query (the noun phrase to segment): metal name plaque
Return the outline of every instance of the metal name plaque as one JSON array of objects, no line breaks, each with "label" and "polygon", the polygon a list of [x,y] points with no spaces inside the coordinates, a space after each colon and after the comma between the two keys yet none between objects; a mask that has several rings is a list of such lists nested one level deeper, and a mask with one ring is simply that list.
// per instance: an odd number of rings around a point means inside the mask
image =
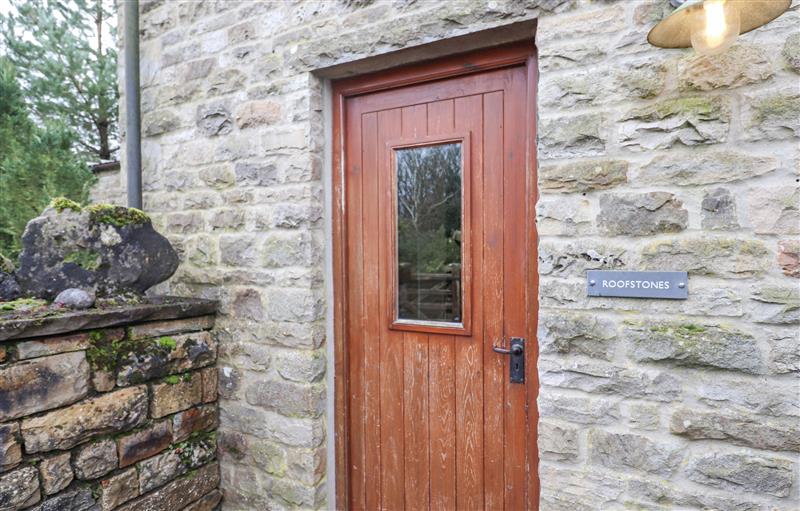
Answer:
[{"label": "metal name plaque", "polygon": [[613,297],[652,298],[665,299],[688,299],[688,277],[687,272],[673,271],[616,271],[588,270],[587,275],[587,282],[588,296]]}]

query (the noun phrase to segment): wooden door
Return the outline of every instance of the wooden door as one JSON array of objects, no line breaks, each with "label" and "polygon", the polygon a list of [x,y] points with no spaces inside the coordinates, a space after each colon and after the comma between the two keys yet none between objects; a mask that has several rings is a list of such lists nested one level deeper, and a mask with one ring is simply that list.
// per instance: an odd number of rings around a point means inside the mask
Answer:
[{"label": "wooden door", "polygon": [[[336,85],[336,168],[337,209],[334,228],[336,256],[337,506],[354,509],[521,510],[538,508],[536,429],[536,267],[534,210],[534,64],[529,45],[518,45]],[[493,350],[505,346],[511,337],[525,338],[524,383],[510,382],[510,356]]]}]

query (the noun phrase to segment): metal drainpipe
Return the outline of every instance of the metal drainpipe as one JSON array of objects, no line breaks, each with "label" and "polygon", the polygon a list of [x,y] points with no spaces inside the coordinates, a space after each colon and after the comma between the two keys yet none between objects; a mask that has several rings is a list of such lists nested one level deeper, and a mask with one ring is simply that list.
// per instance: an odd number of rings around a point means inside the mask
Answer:
[{"label": "metal drainpipe", "polygon": [[141,137],[140,82],[139,55],[139,0],[125,0],[124,5],[124,45],[126,124],[126,143],[127,193],[128,207],[142,209]]}]

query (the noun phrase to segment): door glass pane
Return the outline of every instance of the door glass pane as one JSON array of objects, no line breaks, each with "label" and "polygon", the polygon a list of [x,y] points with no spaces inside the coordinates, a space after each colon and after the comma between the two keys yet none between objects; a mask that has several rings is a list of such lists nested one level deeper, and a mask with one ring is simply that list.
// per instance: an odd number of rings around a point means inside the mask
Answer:
[{"label": "door glass pane", "polygon": [[398,319],[405,320],[444,322],[462,322],[462,280],[461,276],[462,256],[462,147],[460,142],[396,150],[397,194]]}]

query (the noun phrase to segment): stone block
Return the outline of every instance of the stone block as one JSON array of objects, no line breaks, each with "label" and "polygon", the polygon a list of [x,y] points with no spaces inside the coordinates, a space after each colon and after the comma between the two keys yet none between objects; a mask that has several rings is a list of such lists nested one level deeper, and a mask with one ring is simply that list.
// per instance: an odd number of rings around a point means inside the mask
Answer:
[{"label": "stone block", "polygon": [[218,398],[218,385],[219,381],[218,370],[216,366],[212,366],[201,370],[200,373],[202,380],[203,389],[202,393],[203,403],[210,403],[216,401]]},{"label": "stone block", "polygon": [[141,460],[157,454],[167,448],[173,442],[172,425],[172,420],[167,420],[153,424],[146,428],[125,436],[120,437],[117,441],[117,445],[119,456],[119,466],[122,468],[129,466]]},{"label": "stone block", "polygon": [[757,234],[800,234],[800,188],[788,186],[777,186],[749,189],[747,196],[748,212],[751,227]]},{"label": "stone block", "polygon": [[119,511],[144,511],[174,509],[182,509],[198,500],[219,486],[219,465],[214,462],[201,468],[184,478],[177,479],[157,490],[143,496],[118,508]]},{"label": "stone block", "polygon": [[43,357],[17,363],[0,369],[0,422],[71,404],[85,397],[89,389],[89,366],[84,352],[72,352]]},{"label": "stone block", "polygon": [[740,228],[737,215],[736,201],[734,196],[729,190],[722,188],[717,188],[705,193],[701,204],[702,222],[703,229],[714,230],[734,230]]},{"label": "stone block", "polygon": [[796,278],[800,278],[800,241],[796,240],[782,240],[778,242],[778,250],[777,261],[784,275]]},{"label": "stone block", "polygon": [[2,511],[15,511],[23,509],[38,503],[41,499],[41,493],[39,485],[38,470],[34,467],[30,466],[26,466],[7,473],[0,474],[0,503]]},{"label": "stone block", "polygon": [[204,438],[183,442],[164,452],[140,462],[137,466],[139,477],[138,483],[142,494],[146,493],[165,484],[174,479],[211,461],[215,457],[216,449],[214,434]]},{"label": "stone block", "polygon": [[796,286],[787,287],[774,285],[766,285],[762,286],[754,286],[753,292],[748,309],[749,315],[754,322],[787,325],[800,323],[800,287]]},{"label": "stone block", "polygon": [[175,130],[179,128],[181,123],[180,119],[173,111],[167,110],[156,111],[148,112],[143,115],[142,122],[143,125],[142,130],[143,135],[147,137],[155,137]]},{"label": "stone block", "polygon": [[561,38],[576,39],[583,36],[617,33],[625,27],[625,12],[622,4],[614,6],[604,6],[600,8],[580,10],[573,13],[567,13],[556,16],[543,16],[541,24],[537,32],[537,38],[544,41],[556,40]]},{"label": "stone block", "polygon": [[710,324],[698,325],[691,323],[649,321],[645,324],[639,325],[628,324],[625,329],[625,336],[629,343],[628,355],[637,362],[665,362],[681,366],[708,367],[740,371],[755,374],[765,373],[765,364],[757,342],[752,334],[732,328]]},{"label": "stone block", "polygon": [[745,121],[746,135],[749,140],[775,140],[795,138],[800,135],[800,93],[796,87],[791,89],[779,90],[769,93],[762,91],[744,98],[744,104],[748,107]]},{"label": "stone block", "polygon": [[579,197],[543,199],[537,203],[537,230],[539,234],[544,236],[553,235],[581,235],[592,234],[594,230],[592,223],[591,205],[589,200]]},{"label": "stone block", "polygon": [[308,267],[316,265],[320,262],[324,249],[309,232],[275,232],[277,233],[266,233],[263,249],[265,267],[276,268],[299,266]]},{"label": "stone block", "polygon": [[264,319],[264,305],[262,301],[262,296],[259,290],[250,288],[248,289],[241,289],[235,290],[231,307],[233,317],[241,320],[258,321]]},{"label": "stone block", "polygon": [[683,208],[683,203],[670,193],[664,192],[650,192],[641,194],[605,194],[600,197],[600,212],[597,218],[598,227],[603,234],[614,235],[646,236],[661,233],[670,233],[682,231],[688,226],[688,211]]},{"label": "stone block", "polygon": [[784,333],[773,333],[767,337],[767,342],[769,346],[769,367],[772,372],[777,374],[792,373],[800,371],[800,345],[796,330],[791,330]]},{"label": "stone block", "polygon": [[87,487],[79,487],[55,495],[48,498],[39,505],[26,511],[97,511],[95,498],[93,497],[91,488]]},{"label": "stone block", "polygon": [[281,105],[275,101],[267,100],[258,100],[246,103],[240,106],[236,113],[235,119],[237,126],[241,129],[245,129],[260,126],[276,124],[281,120]]},{"label": "stone block", "polygon": [[139,496],[139,488],[137,472],[135,468],[131,468],[104,480],[100,481],[100,494],[99,499],[100,511],[110,511],[127,502]]},{"label": "stone block", "polygon": [[589,40],[573,40],[569,39],[556,42],[550,42],[539,49],[539,59],[540,69],[543,71],[573,68],[580,68],[589,64],[596,64],[604,59],[606,55],[606,49],[595,41]]},{"label": "stone block", "polygon": [[237,267],[238,266],[250,267],[257,266],[258,260],[258,247],[255,237],[248,235],[225,235],[220,237],[219,242],[221,261],[224,265]]},{"label": "stone block", "polygon": [[237,162],[235,166],[235,179],[236,183],[242,186],[271,186],[282,182],[276,165],[271,163],[241,162]]},{"label": "stone block", "polygon": [[252,405],[266,408],[287,416],[304,417],[317,417],[324,411],[325,395],[324,387],[317,385],[305,385],[279,380],[259,380],[249,385],[245,392],[247,402]]},{"label": "stone block", "polygon": [[215,362],[217,354],[217,344],[216,339],[208,330],[180,335],[165,336],[155,339],[140,341],[130,354],[122,358],[118,372],[117,385],[122,386],[139,383],[167,375],[205,367]]},{"label": "stone block", "polygon": [[605,123],[602,114],[591,113],[585,114],[541,119],[539,127],[539,154],[542,160],[565,158],[596,156],[604,154],[606,146]]},{"label": "stone block", "polygon": [[745,454],[728,454],[714,453],[694,458],[687,469],[687,477],[692,481],[730,491],[743,491],[765,495],[773,495],[779,497],[788,497],[791,493],[794,480],[793,470],[795,464],[788,459]]},{"label": "stone block", "polygon": [[325,373],[326,367],[326,359],[324,353],[318,350],[282,350],[276,354],[274,365],[279,375],[283,378],[290,381],[305,383],[310,383],[318,381],[322,378]]},{"label": "stone block", "polygon": [[325,438],[324,423],[316,419],[286,417],[274,412],[256,409],[236,401],[229,401],[224,407],[220,408],[220,422],[228,429],[281,443],[291,447],[298,447],[313,448],[319,446]]},{"label": "stone block", "polygon": [[174,442],[182,442],[196,432],[207,431],[217,428],[218,422],[218,413],[216,404],[196,407],[176,414],[172,417],[172,429],[174,438]]},{"label": "stone block", "polygon": [[197,501],[191,504],[184,509],[184,511],[215,511],[222,500],[222,493],[218,490],[214,490]]},{"label": "stone block", "polygon": [[196,118],[196,124],[200,133],[206,136],[211,137],[229,134],[233,129],[233,121],[232,116],[228,109],[222,104],[210,104],[208,105],[201,105],[197,107]]},{"label": "stone block", "polygon": [[299,322],[308,322],[320,319],[324,316],[325,305],[323,298],[318,290],[293,289],[289,288],[272,288],[268,291],[266,312],[271,320],[276,321]]},{"label": "stone block", "polygon": [[762,416],[727,413],[718,411],[706,412],[685,408],[681,408],[673,413],[670,424],[671,433],[687,437],[692,440],[713,439],[724,440],[733,444],[767,450],[800,452],[800,424],[795,420],[788,421],[768,420]]},{"label": "stone block", "polygon": [[578,162],[553,165],[544,165],[538,170],[539,190],[563,193],[583,193],[611,188],[627,182],[628,161],[623,160],[591,160]]},{"label": "stone block", "polygon": [[[86,350],[91,345],[89,332],[50,337],[43,339],[24,341],[16,344],[16,349],[17,359],[22,360],[68,352]],[[104,329],[103,331],[105,338],[114,341],[122,339],[124,333],[124,329]]]},{"label": "stone block", "polygon": [[588,442],[589,458],[591,462],[596,463],[612,469],[632,469],[665,477],[669,477],[674,474],[683,457],[683,446],[675,442],[656,442],[642,435],[612,433],[597,429],[589,431]]},{"label": "stone block", "polygon": [[218,165],[205,168],[199,171],[199,177],[209,188],[218,189],[226,188],[234,184],[235,180],[235,176],[232,169],[228,166],[224,165]]},{"label": "stone block", "polygon": [[762,241],[753,239],[717,238],[706,236],[657,241],[645,246],[642,251],[641,270],[662,270],[680,267],[691,275],[703,275],[730,278],[748,278],[761,275],[769,268],[773,255]]},{"label": "stone block", "polygon": [[45,452],[57,449],[68,449],[96,435],[126,431],[144,423],[147,419],[148,394],[146,387],[133,387],[120,390],[89,399],[77,404],[36,417],[23,420],[21,430],[26,452],[31,453]]},{"label": "stone block", "polygon": [[152,395],[150,413],[153,418],[160,418],[189,408],[202,403],[202,379],[199,374],[188,373],[186,381],[181,378],[176,382],[165,382],[152,385]]},{"label": "stone block", "polygon": [[644,430],[653,431],[660,429],[660,411],[661,405],[646,403],[633,403],[628,406],[628,423],[632,428]]},{"label": "stone block", "polygon": [[591,270],[623,270],[633,266],[632,254],[628,248],[622,245],[615,245],[599,242],[577,240],[569,243],[561,243],[547,240],[539,240],[539,274],[562,277],[585,277],[586,271]]},{"label": "stone block", "polygon": [[681,59],[678,63],[679,83],[682,90],[692,90],[707,91],[721,88],[726,90],[737,87],[761,82],[770,78],[773,74],[772,64],[766,48],[755,45],[750,45],[739,43],[720,55],[705,56],[697,54]]},{"label": "stone block", "polygon": [[561,395],[554,392],[540,394],[538,400],[540,416],[555,419],[559,419],[579,424],[611,424],[617,422],[620,416],[618,403],[609,400],[592,398]]},{"label": "stone block", "polygon": [[638,186],[693,186],[742,181],[773,172],[779,168],[779,159],[769,156],[753,155],[739,151],[714,149],[707,151],[694,150],[688,153],[670,153],[660,154],[636,170],[631,181]]},{"label": "stone block", "polygon": [[633,151],[647,151],[655,149],[667,149],[676,145],[693,146],[719,143],[727,140],[731,115],[729,106],[722,98],[696,97],[685,97],[681,98],[664,100],[654,104],[629,110],[619,121],[619,144]]},{"label": "stone block", "polygon": [[712,377],[703,377],[694,387],[698,400],[708,406],[723,410],[734,410],[738,407],[757,415],[780,417],[800,417],[800,397],[793,382],[786,384],[759,379],[723,379],[716,375]]},{"label": "stone block", "polygon": [[5,424],[0,424],[0,473],[12,469],[20,463],[22,459],[22,449],[19,440],[19,427],[18,423],[9,423]]},{"label": "stone block", "polygon": [[118,467],[118,461],[117,446],[113,439],[105,439],[82,446],[75,453],[73,459],[73,465],[76,478],[83,480],[91,480],[101,477],[110,472]]},{"label": "stone block", "polygon": [[40,461],[39,468],[43,491],[47,495],[52,495],[66,488],[73,480],[74,476],[71,464],[71,454],[68,452],[46,457]]},{"label": "stone block", "polygon": [[781,53],[787,64],[787,67],[800,75],[800,33],[794,33],[786,38],[783,48]]},{"label": "stone block", "polygon": [[278,204],[273,208],[270,226],[278,228],[295,229],[302,227],[310,227],[316,225],[322,217],[323,213],[323,209],[321,205],[316,203],[293,203],[289,204]]},{"label": "stone block", "polygon": [[570,461],[576,459],[579,453],[579,447],[578,430],[573,427],[565,425],[560,425],[548,422],[540,421],[538,428],[538,439],[539,451],[542,457],[546,459],[553,459],[559,461]]},{"label": "stone block", "polygon": [[612,321],[590,314],[565,313],[541,313],[538,334],[541,352],[545,354],[553,353],[564,354],[580,354],[595,358],[611,360],[616,343],[616,327]]},{"label": "stone block", "polygon": [[593,394],[607,394],[634,399],[645,399],[664,402],[676,401],[682,394],[682,385],[679,379],[667,373],[654,371],[647,372],[636,369],[621,367],[601,362],[581,362],[561,360],[541,360],[539,364],[540,384],[547,386],[574,389]]},{"label": "stone block", "polygon": [[243,211],[238,211],[234,209],[222,209],[214,212],[213,215],[209,221],[209,225],[212,231],[240,231],[245,225],[245,216]]}]

